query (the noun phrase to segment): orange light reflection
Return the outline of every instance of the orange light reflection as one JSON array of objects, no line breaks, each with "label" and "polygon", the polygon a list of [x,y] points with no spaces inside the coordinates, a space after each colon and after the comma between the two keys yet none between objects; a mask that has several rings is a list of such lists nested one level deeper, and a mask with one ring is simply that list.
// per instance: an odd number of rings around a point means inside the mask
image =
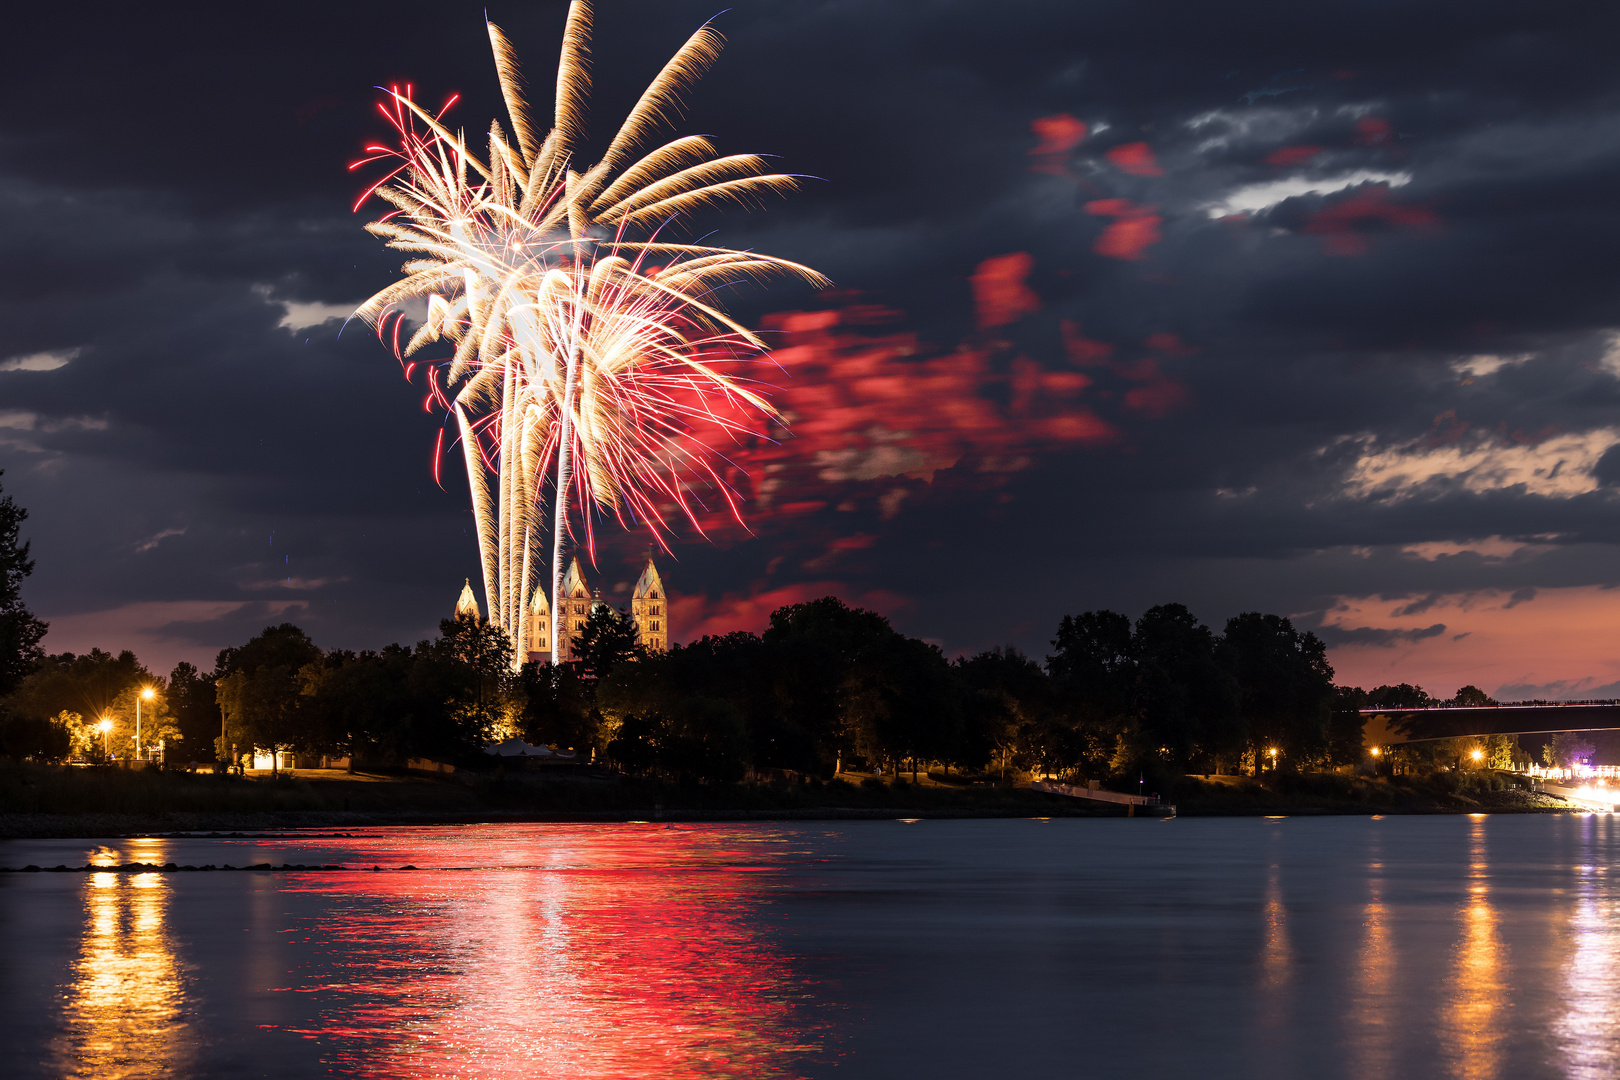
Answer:
[{"label": "orange light reflection", "polygon": [[1448,1003],[1440,1020],[1440,1042],[1450,1061],[1450,1074],[1465,1080],[1487,1080],[1499,1074],[1504,1029],[1502,1012],[1508,1005],[1503,971],[1507,949],[1499,939],[1497,915],[1489,900],[1485,815],[1473,815],[1470,831],[1470,860],[1468,894],[1458,914],[1463,925],[1462,937],[1455,949],[1452,970],[1444,998]]},{"label": "orange light reflection", "polygon": [[[73,967],[64,1013],[66,1030],[56,1050],[61,1075],[112,1080],[117,1078],[183,1074],[190,1053],[183,1037],[186,1028],[184,984],[167,925],[171,886],[162,873],[126,874],[94,873],[86,875],[83,890],[86,919],[80,954]],[[139,853],[152,862],[158,851]]]}]

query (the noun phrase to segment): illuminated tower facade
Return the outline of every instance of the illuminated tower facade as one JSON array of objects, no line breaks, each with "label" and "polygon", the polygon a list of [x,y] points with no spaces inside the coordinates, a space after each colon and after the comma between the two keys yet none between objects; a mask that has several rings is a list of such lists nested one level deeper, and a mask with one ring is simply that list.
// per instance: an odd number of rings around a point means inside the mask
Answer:
[{"label": "illuminated tower facade", "polygon": [[475,595],[470,585],[470,579],[464,579],[464,587],[455,606],[454,617],[458,619],[463,618],[470,618],[474,620],[482,620],[482,614]]},{"label": "illuminated tower facade", "polygon": [[592,602],[592,596],[583,574],[578,558],[571,559],[564,581],[564,593],[563,609],[555,614],[554,623],[560,638],[560,655],[562,660],[571,661],[575,659],[572,651],[573,639],[583,631]]},{"label": "illuminated tower facade", "polygon": [[541,662],[549,660],[550,644],[550,609],[545,588],[540,588],[535,590],[532,602],[527,615],[524,632],[525,642],[524,647],[525,659],[529,662]]},{"label": "illuminated tower facade", "polygon": [[[521,658],[529,662],[545,662],[550,660],[551,634],[555,629],[562,634],[561,657],[565,662],[576,659],[572,652],[573,639],[582,632],[593,607],[604,602],[591,588],[576,557],[570,563],[564,582],[565,598],[562,611],[554,617],[546,589],[535,589],[523,628]],[[633,590],[629,612],[641,645],[649,652],[664,651],[669,647],[667,593],[654,563],[648,557]],[[455,616],[482,619],[482,613],[469,581],[462,590],[455,609]]]},{"label": "illuminated tower facade", "polygon": [[649,556],[635,585],[631,602],[631,618],[637,630],[640,645],[649,652],[667,651],[669,639],[667,612],[667,594],[655,565]]}]

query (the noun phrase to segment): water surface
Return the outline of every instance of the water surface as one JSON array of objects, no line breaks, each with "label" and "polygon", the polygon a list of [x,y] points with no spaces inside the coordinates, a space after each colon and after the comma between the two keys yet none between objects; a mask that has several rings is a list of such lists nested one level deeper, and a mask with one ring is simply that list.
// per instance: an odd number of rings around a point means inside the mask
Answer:
[{"label": "water surface", "polygon": [[0,842],[0,865],[329,863],[355,870],[0,875],[0,926],[9,945],[0,969],[0,1016],[9,1076],[719,1077],[723,1076],[984,1077],[1051,1070],[1062,1076],[1594,1078],[1615,1076],[1620,1055],[1620,900],[1613,868],[1620,823],[1607,815],[1359,818],[945,821],[722,825],[524,825],[358,830],[334,837]]}]

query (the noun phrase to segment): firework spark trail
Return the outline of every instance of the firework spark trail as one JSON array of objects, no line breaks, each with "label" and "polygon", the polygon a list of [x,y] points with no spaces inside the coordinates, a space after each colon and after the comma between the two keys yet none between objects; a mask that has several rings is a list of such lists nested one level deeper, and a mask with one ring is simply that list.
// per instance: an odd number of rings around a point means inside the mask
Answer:
[{"label": "firework spark trail", "polygon": [[[468,472],[489,616],[507,631],[522,658],[527,620],[542,594],[531,586],[532,545],[547,525],[539,509],[551,478],[552,661],[562,658],[562,584],[573,511],[578,506],[587,550],[594,550],[593,506],[625,525],[643,523],[662,544],[671,523],[659,504],[667,502],[698,530],[699,487],[710,487],[737,514],[737,495],[714,467],[715,451],[696,432],[749,436],[776,412],[733,368],[765,355],[761,339],[728,317],[711,298],[722,287],[783,273],[826,285],[815,271],[781,259],[719,247],[666,242],[658,232],[703,208],[791,189],[793,177],[766,173],[758,155],[718,156],[706,137],[683,136],[636,158],[644,143],[680,109],[680,94],[713,62],[723,39],[707,24],[694,33],[647,88],[596,165],[575,169],[589,89],[590,6],[579,0],[569,6],[550,132],[541,137],[526,102],[515,54],[497,26],[488,29],[513,138],[495,120],[489,130],[487,159],[480,159],[441,121],[454,99],[434,114],[417,105],[410,87],[392,90],[380,109],[399,137],[399,147],[370,146],[363,162],[387,161],[394,167],[368,190],[395,208],[367,228],[394,248],[412,253],[402,279],[373,296],[357,312],[393,341],[400,360],[441,339],[456,344],[449,361],[429,367],[430,399],[455,419]],[[425,297],[428,316],[401,349],[399,302]],[[643,265],[648,257],[668,258],[661,267]]]}]

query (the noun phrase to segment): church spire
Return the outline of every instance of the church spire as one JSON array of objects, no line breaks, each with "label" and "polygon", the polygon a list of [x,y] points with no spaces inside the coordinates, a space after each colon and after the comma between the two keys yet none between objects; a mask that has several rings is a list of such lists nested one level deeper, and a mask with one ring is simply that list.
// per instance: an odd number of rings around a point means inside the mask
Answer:
[{"label": "church spire", "polygon": [[455,609],[455,618],[471,618],[475,620],[482,620],[482,614],[475,595],[470,585],[470,579],[465,579],[464,587],[457,602]]}]

